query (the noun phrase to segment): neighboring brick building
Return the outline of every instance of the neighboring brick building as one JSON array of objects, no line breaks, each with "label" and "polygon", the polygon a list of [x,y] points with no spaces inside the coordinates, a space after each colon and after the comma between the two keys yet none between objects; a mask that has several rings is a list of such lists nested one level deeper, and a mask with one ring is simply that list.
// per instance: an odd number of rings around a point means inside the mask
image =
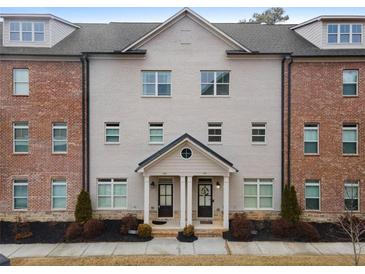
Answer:
[{"label": "neighboring brick building", "polygon": [[[300,203],[306,216],[325,218],[335,218],[332,213],[343,214],[345,210],[345,184],[358,184],[360,202],[365,193],[363,185],[365,181],[365,147],[363,141],[365,137],[365,99],[364,95],[365,77],[365,64],[361,58],[341,60],[332,57],[332,60],[321,60],[295,59],[292,65],[291,84],[291,183],[295,185]],[[346,79],[352,79],[351,74],[358,75],[357,87],[353,86],[346,86]],[[308,201],[316,197],[316,188],[320,190],[318,209],[314,201]],[[361,213],[365,211],[365,203],[357,202]],[[345,132],[344,141],[349,142],[343,153],[343,128]],[[305,200],[305,187],[307,180],[307,206]],[[357,138],[357,150],[355,146],[356,126],[358,131]],[[351,191],[351,187],[346,187],[347,192]],[[314,184],[319,183],[319,188]],[[357,192],[355,185],[353,190]],[[354,199],[358,195],[354,194]]]},{"label": "neighboring brick building", "polygon": [[[55,219],[60,220],[72,219],[77,196],[82,187],[82,68],[80,60],[74,58],[73,60],[49,61],[34,61],[0,60],[0,148],[1,152],[0,165],[0,218],[13,220],[17,217],[25,217],[31,220]],[[12,76],[17,73],[17,69],[21,69],[20,73],[26,73],[18,76],[23,82],[28,70],[29,86],[29,95],[15,95],[15,81]],[[59,134],[52,134],[54,126],[61,125]],[[22,200],[26,189],[25,182],[27,181],[28,201]],[[28,134],[20,129],[22,125],[28,126]],[[63,194],[67,190],[66,207],[64,203]],[[13,133],[17,125],[20,125],[18,133]],[[62,139],[66,135],[66,149]],[[18,197],[16,203],[13,199],[13,194]],[[24,203],[27,203],[27,211],[24,211]],[[26,88],[19,87],[23,94]],[[52,139],[55,143],[54,152]],[[17,135],[13,140],[13,134]]]}]

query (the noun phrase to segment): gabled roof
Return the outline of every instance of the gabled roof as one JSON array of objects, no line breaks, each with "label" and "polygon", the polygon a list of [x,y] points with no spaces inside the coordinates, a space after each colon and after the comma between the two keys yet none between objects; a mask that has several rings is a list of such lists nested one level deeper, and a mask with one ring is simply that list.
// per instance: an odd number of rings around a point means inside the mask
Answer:
[{"label": "gabled roof", "polygon": [[39,18],[46,19],[53,19],[76,28],[80,28],[79,26],[72,23],[68,21],[56,16],[52,14],[38,14],[28,13],[30,14],[24,13],[8,13],[4,14],[0,14],[0,17],[5,18],[32,18],[41,19]]},{"label": "gabled roof", "polygon": [[183,17],[188,16],[193,19],[197,20],[206,27],[222,38],[227,40],[242,50],[248,52],[252,51],[246,47],[242,44],[230,36],[223,32],[208,21],[190,9],[186,7],[177,13],[155,28],[136,41],[132,43],[126,47],[122,49],[122,52],[125,52],[135,47],[143,45],[147,41],[148,41],[153,37],[157,35],[177,22]]},{"label": "gabled roof", "polygon": [[136,172],[140,171],[143,168],[149,165],[153,162],[169,152],[176,147],[182,143],[186,141],[188,141],[202,150],[217,160],[230,169],[230,172],[238,172],[238,171],[233,165],[233,164],[217,153],[188,134],[186,133],[181,136],[162,148],[138,164],[138,166],[135,171]]},{"label": "gabled roof", "polygon": [[345,19],[352,20],[365,20],[365,16],[361,15],[321,15],[296,25],[290,28],[293,30],[307,25],[317,21],[328,20],[336,20],[341,19],[341,20]]}]

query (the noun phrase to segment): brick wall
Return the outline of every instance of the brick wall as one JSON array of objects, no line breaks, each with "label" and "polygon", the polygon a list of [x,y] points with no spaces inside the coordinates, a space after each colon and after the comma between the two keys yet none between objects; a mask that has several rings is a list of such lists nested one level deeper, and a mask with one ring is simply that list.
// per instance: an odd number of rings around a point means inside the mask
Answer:
[{"label": "brick wall", "polygon": [[[82,70],[80,61],[17,61],[1,60],[0,65],[0,147],[1,151],[0,166],[0,213],[3,217],[20,216],[27,218],[33,213],[37,212],[45,218],[53,217],[58,220],[62,218],[69,219],[74,210],[77,196],[82,187]],[[67,212],[60,214],[51,212],[51,180],[56,177],[66,178],[68,195],[67,204]],[[18,121],[29,121],[29,155],[13,155],[13,148],[12,123]],[[12,211],[12,180],[18,177],[28,177],[28,211],[21,213]],[[68,153],[64,155],[58,155],[52,154],[52,122],[67,122],[68,130]],[[29,68],[30,90],[29,96],[13,96],[12,77],[13,68]]]},{"label": "brick wall", "polygon": [[[313,219],[325,219],[344,212],[344,180],[360,180],[360,202],[361,212],[365,212],[365,133],[365,63],[359,62],[330,62],[293,62],[292,67],[291,148],[291,183],[296,187],[300,204],[304,209],[304,185],[305,179],[320,179],[321,200],[320,204],[321,212],[305,212],[303,217]],[[359,156],[342,156],[342,125],[347,122],[358,123]],[[304,124],[310,122],[319,123],[319,146],[320,156],[304,156]],[[359,97],[345,98],[342,94],[342,73],[344,69],[359,69]]]}]

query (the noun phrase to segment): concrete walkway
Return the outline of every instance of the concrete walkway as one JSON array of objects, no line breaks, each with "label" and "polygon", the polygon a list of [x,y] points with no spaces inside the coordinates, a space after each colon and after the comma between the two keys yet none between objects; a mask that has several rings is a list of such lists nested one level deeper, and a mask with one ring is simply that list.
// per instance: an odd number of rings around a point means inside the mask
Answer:
[{"label": "concrete walkway", "polygon": [[268,255],[272,256],[293,255],[352,255],[351,243],[305,243],[283,242],[228,242],[221,238],[200,238],[193,243],[182,243],[173,238],[156,238],[151,241],[139,243],[125,242],[83,243],[36,244],[6,244],[0,245],[0,253],[10,258],[31,257],[75,257],[98,256],[115,256],[138,255],[254,255],[259,256]]}]

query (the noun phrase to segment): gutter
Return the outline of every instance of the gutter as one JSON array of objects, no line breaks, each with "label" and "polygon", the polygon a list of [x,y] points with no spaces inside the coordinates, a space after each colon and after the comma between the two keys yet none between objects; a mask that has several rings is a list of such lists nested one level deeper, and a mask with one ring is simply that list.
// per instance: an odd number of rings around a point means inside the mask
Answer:
[{"label": "gutter", "polygon": [[286,57],[283,57],[281,63],[281,190],[283,193],[284,187],[284,162],[285,164],[284,157],[285,156],[284,149],[284,106],[285,86],[285,65]]},{"label": "gutter", "polygon": [[291,182],[291,66],[293,62],[293,61],[292,57],[289,57],[288,70],[288,128],[287,133],[288,131],[288,136],[287,153],[288,161],[287,178],[288,186],[290,186]]}]

